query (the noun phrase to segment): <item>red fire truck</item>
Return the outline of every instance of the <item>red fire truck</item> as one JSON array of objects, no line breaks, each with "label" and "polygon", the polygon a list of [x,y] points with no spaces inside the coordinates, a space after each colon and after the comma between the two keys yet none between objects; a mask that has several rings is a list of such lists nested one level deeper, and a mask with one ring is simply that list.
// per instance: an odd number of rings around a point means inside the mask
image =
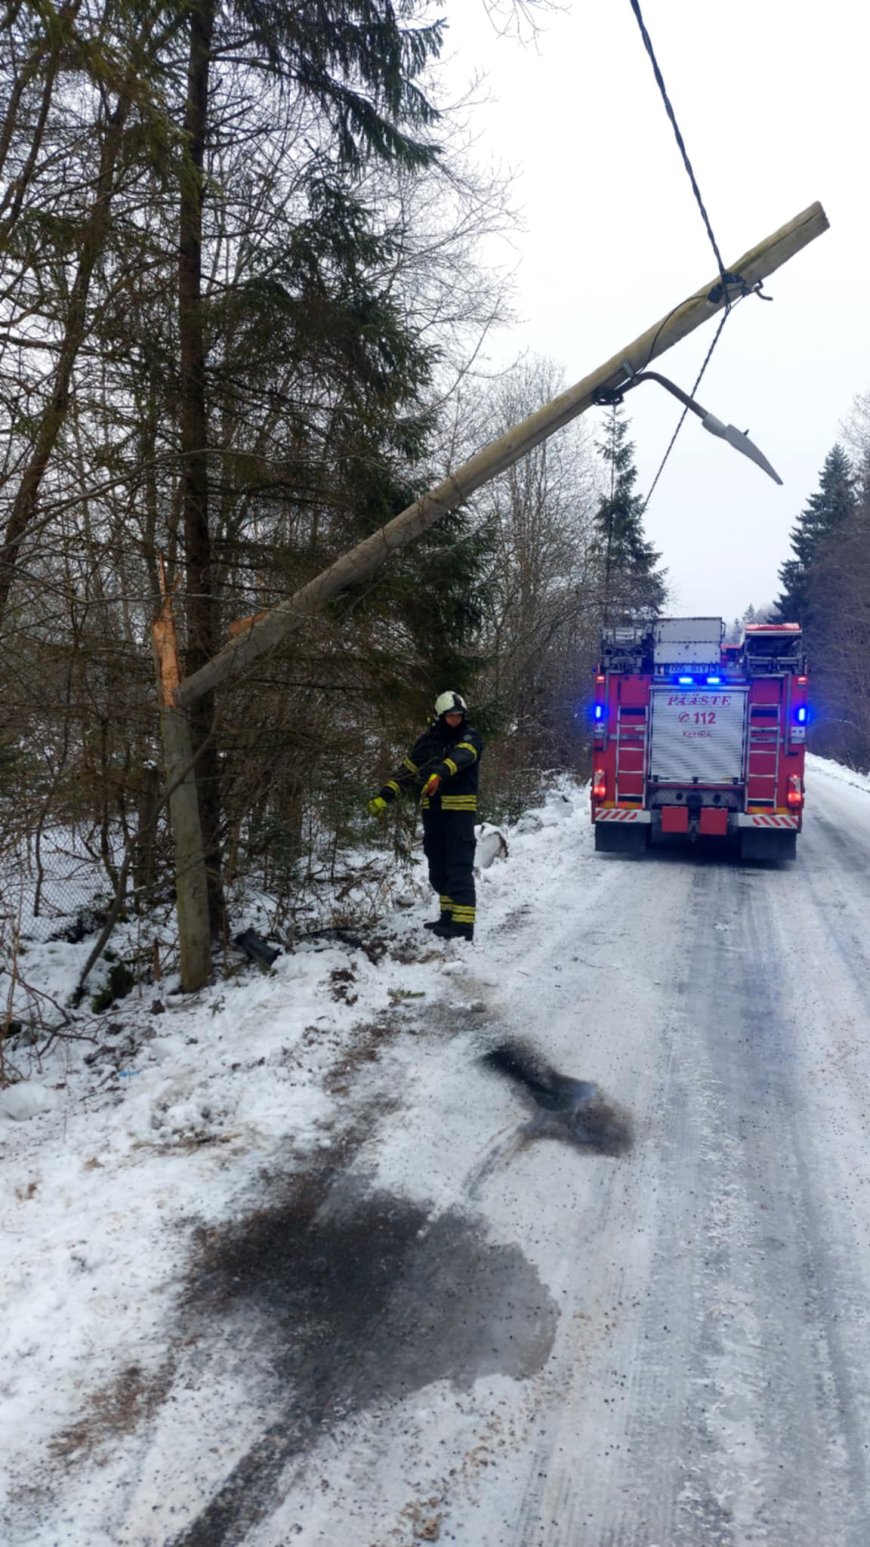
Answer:
[{"label": "red fire truck", "polygon": [[591,812],[597,851],[641,851],[657,835],[709,836],[738,841],[742,859],[794,859],[802,821],[807,710],[807,674],[800,626],[792,623],[747,625],[739,645],[724,645],[721,618],[662,618],[645,628],[605,629],[595,685]]}]

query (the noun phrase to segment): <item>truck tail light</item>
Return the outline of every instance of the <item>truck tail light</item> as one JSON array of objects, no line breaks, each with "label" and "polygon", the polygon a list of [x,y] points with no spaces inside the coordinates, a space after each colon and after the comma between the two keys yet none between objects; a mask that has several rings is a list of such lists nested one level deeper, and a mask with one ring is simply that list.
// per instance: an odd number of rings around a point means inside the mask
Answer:
[{"label": "truck tail light", "polygon": [[798,809],[802,807],[804,802],[804,797],[801,786],[801,780],[799,775],[794,775],[789,777],[789,787],[786,798],[787,805],[794,809]]},{"label": "truck tail light", "polygon": [[606,793],[605,771],[602,769],[596,769],[593,774],[592,793],[593,800],[598,801],[603,801],[605,797]]}]

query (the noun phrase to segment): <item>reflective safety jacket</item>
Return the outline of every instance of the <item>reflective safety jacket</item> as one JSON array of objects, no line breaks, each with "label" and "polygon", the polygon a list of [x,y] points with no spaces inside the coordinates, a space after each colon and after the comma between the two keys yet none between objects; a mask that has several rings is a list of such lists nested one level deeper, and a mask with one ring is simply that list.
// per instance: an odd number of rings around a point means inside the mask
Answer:
[{"label": "reflective safety jacket", "polygon": [[432,774],[438,774],[442,782],[438,793],[432,797],[423,796],[421,802],[423,809],[440,809],[444,811],[476,811],[480,759],[485,745],[480,734],[464,720],[458,727],[451,727],[440,719],[433,722],[416,742],[402,763],[378,793],[389,803],[403,792],[413,790],[419,793]]}]

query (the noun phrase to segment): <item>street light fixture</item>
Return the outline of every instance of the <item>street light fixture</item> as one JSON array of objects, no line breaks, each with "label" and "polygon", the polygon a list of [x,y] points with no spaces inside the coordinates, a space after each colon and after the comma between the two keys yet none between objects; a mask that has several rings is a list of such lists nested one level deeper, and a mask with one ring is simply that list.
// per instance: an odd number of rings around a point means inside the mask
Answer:
[{"label": "street light fixture", "polygon": [[770,463],[744,432],[740,432],[732,425],[726,425],[714,415],[705,409],[673,382],[659,373],[652,371],[635,372],[627,360],[624,364],[629,378],[616,389],[601,389],[596,396],[596,402],[609,405],[620,402],[627,391],[644,381],[656,381],[670,392],[701,420],[702,426],[714,435],[725,440],[732,446],[753,461],[779,485],[783,482]]}]

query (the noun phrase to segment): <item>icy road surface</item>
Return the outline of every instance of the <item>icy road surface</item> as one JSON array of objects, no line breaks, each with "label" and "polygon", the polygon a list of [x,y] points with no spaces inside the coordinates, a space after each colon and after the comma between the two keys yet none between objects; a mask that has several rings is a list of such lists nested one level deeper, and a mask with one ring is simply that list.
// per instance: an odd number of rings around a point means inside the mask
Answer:
[{"label": "icy road surface", "polygon": [[[229,1151],[201,1183],[218,1191],[207,1209],[190,1185],[171,1227],[178,1236],[199,1207],[211,1220],[168,1296],[157,1268],[124,1312],[147,1342],[137,1411],[92,1453],[73,1420],[83,1369],[63,1367],[66,1447],[53,1436],[53,1476],[40,1475],[47,1420],[33,1425],[34,1488],[12,1490],[10,1547],[338,1547],[410,1547],[425,1540],[488,1547],[866,1547],[870,1539],[870,798],[869,783],[814,761],[797,863],[784,867],[747,866],[714,850],[655,850],[640,862],[592,852],[584,801],[546,811],[541,831],[514,835],[510,862],[483,877],[481,941],[401,967],[355,963],[358,988],[370,1010],[388,981],[403,1026],[354,1067],[334,1066],[324,1085],[320,1154],[282,1183],[277,1138],[240,1179]],[[562,1074],[593,1083],[625,1125],[616,1154],[582,1144],[479,1057],[491,1047],[519,1038]],[[234,1000],[236,1029],[253,1056],[257,1032],[290,996],[281,976],[246,1024]],[[132,1358],[111,1330],[104,1378]],[[146,1210],[141,1249],[158,1240],[159,1223]],[[76,1321],[88,1315],[66,1291]],[[84,1158],[86,1140],[65,1141]]]}]

